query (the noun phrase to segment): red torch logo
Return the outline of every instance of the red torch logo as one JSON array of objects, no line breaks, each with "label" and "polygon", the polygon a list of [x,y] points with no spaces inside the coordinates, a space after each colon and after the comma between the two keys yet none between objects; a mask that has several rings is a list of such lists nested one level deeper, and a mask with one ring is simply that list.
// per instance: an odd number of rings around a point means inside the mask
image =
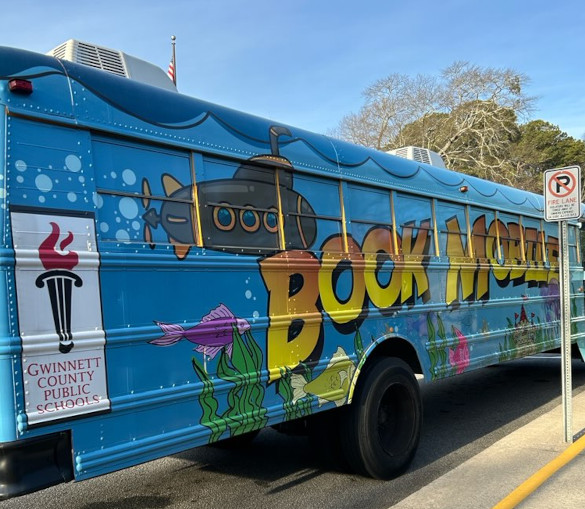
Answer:
[{"label": "red torch logo", "polygon": [[56,223],[51,222],[52,231],[39,247],[39,256],[42,264],[47,271],[36,278],[36,287],[41,288],[47,286],[49,294],[56,333],[59,337],[59,352],[68,353],[74,346],[71,328],[71,298],[73,285],[80,288],[83,283],[81,278],[71,270],[79,263],[79,256],[75,251],[63,252],[73,241],[74,237],[72,233],[68,232],[67,237],[59,244],[61,253],[55,249],[60,236],[60,228]]}]

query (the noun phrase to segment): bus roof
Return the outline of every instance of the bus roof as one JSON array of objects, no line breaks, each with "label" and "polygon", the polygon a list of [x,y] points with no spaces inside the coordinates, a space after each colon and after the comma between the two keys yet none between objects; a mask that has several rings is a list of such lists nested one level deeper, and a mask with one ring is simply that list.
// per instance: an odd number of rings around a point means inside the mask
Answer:
[{"label": "bus roof", "polygon": [[535,194],[452,171],[432,166],[278,123],[115,75],[83,65],[23,50],[0,47],[0,79],[7,80],[17,78],[31,80],[34,90],[30,95],[11,94],[4,83],[0,90],[0,100],[10,112],[47,118],[61,122],[142,139],[242,160],[271,152],[270,127],[285,126],[292,136],[279,135],[277,149],[298,171],[332,176],[353,182],[415,192],[423,195],[542,217],[544,208],[543,197]]}]

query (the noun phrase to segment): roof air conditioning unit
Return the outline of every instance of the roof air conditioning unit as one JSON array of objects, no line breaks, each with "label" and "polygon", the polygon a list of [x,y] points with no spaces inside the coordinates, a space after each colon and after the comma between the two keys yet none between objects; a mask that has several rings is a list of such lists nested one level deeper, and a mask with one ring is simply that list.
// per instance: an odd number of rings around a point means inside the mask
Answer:
[{"label": "roof air conditioning unit", "polygon": [[436,167],[446,168],[442,157],[437,153],[428,149],[412,146],[408,146],[392,150],[389,150],[387,153],[408,159],[417,161],[423,163],[429,164]]},{"label": "roof air conditioning unit", "polygon": [[70,39],[47,53],[49,55],[61,59],[93,67],[113,74],[168,90],[176,91],[175,85],[162,69],[150,63],[119,51],[88,43]]}]

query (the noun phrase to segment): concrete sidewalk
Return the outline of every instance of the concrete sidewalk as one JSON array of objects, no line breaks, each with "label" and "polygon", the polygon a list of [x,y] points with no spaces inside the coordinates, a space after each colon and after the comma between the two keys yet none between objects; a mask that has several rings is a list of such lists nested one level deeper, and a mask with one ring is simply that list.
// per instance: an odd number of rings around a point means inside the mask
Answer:
[{"label": "concrete sidewalk", "polygon": [[[562,407],[560,403],[556,408],[509,435],[392,507],[394,509],[490,509],[530,477],[555,458],[569,446],[563,439]],[[560,507],[567,509],[579,509],[585,506],[585,452],[581,452],[578,456],[554,474],[516,507],[526,509],[548,509]],[[585,391],[573,397],[573,435],[585,429]]]}]

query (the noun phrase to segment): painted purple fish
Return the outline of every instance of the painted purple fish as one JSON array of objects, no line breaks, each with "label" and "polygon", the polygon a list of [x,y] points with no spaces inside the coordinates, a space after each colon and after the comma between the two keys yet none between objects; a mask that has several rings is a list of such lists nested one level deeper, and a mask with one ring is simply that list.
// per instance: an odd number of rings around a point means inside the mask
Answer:
[{"label": "painted purple fish", "polygon": [[251,327],[247,320],[235,316],[223,303],[201,318],[200,323],[186,330],[180,325],[154,321],[165,334],[161,337],[148,342],[158,346],[169,346],[178,342],[182,339],[186,339],[192,343],[199,345],[193,350],[203,353],[213,359],[224,347],[229,356],[231,356],[233,344],[233,326],[235,325],[241,335]]}]

